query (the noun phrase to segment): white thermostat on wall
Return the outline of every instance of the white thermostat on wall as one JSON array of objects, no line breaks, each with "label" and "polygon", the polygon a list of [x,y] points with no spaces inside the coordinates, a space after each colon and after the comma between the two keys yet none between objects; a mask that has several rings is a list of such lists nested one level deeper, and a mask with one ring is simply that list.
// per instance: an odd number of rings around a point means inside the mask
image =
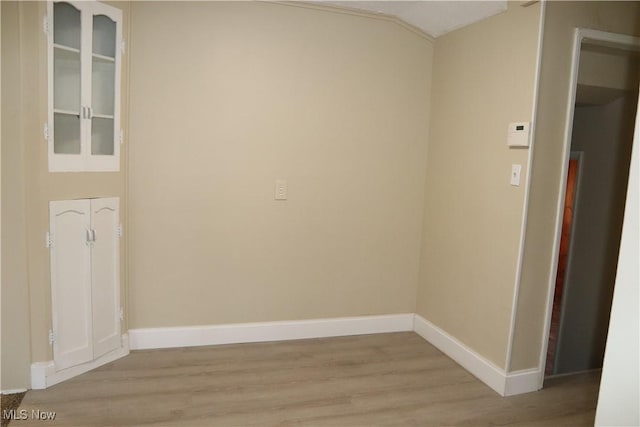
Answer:
[{"label": "white thermostat on wall", "polygon": [[509,124],[508,131],[508,140],[507,142],[509,147],[529,147],[530,131],[530,122],[514,122]]}]

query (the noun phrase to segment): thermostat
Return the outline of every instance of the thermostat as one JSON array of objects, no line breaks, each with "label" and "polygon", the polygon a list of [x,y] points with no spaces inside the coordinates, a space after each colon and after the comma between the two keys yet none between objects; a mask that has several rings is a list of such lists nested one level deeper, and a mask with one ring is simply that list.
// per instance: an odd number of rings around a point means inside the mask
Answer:
[{"label": "thermostat", "polygon": [[508,131],[508,140],[507,142],[509,147],[529,147],[530,131],[530,122],[514,122],[509,124]]}]

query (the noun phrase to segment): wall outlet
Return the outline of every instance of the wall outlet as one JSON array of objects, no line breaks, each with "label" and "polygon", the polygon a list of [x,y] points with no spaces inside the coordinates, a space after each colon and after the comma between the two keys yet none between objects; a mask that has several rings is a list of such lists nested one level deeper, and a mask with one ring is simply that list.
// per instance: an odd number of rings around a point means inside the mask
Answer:
[{"label": "wall outlet", "polygon": [[277,179],[275,183],[275,200],[287,200],[287,181],[282,179]]}]

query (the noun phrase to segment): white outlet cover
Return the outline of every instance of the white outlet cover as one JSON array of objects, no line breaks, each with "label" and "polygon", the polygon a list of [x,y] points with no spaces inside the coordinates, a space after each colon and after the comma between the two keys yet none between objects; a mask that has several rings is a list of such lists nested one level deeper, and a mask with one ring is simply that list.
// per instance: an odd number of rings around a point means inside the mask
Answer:
[{"label": "white outlet cover", "polygon": [[277,179],[275,182],[275,200],[287,200],[287,181],[283,179]]}]

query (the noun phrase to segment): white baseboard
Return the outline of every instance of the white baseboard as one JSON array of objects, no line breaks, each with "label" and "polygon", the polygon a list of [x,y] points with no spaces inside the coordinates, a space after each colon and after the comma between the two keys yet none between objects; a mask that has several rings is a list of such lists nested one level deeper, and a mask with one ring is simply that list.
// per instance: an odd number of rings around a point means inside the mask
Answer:
[{"label": "white baseboard", "polygon": [[540,369],[534,368],[535,369],[530,369],[511,372],[507,374],[505,388],[505,396],[509,396],[531,392],[539,390],[542,388],[540,383],[541,375]]},{"label": "white baseboard", "polygon": [[127,334],[122,334],[122,347],[112,351],[90,362],[57,371],[56,370],[54,361],[38,362],[32,363],[31,368],[31,389],[44,389],[89,371],[125,356],[129,354],[129,338]]},{"label": "white baseboard", "polygon": [[212,345],[304,339],[393,332],[413,331],[414,313],[403,314],[305,320],[197,326],[135,329],[129,330],[130,346],[132,350]]},{"label": "white baseboard", "polygon": [[414,331],[419,335],[455,361],[468,371],[504,397],[506,376],[504,371],[447,333],[419,315],[415,315],[414,326]]},{"label": "white baseboard", "polygon": [[414,331],[422,337],[502,396],[506,396],[534,391],[539,389],[540,370],[536,369],[506,373],[504,369],[500,368],[459,341],[455,338],[422,317],[416,314],[414,321]]},{"label": "white baseboard", "polygon": [[133,329],[123,336],[123,348],[116,350],[101,357],[97,360],[56,372],[54,361],[32,363],[31,369],[31,385],[33,389],[42,389],[86,372],[124,356],[131,350],[152,349],[289,340],[381,333],[413,331],[440,350],[503,397],[540,390],[540,369],[523,370],[508,373],[419,315],[409,313],[403,314],[289,321],[179,327]]},{"label": "white baseboard", "polygon": [[22,388],[20,389],[9,389],[0,391],[0,394],[5,395],[14,394],[23,393],[27,391],[27,389]]}]

